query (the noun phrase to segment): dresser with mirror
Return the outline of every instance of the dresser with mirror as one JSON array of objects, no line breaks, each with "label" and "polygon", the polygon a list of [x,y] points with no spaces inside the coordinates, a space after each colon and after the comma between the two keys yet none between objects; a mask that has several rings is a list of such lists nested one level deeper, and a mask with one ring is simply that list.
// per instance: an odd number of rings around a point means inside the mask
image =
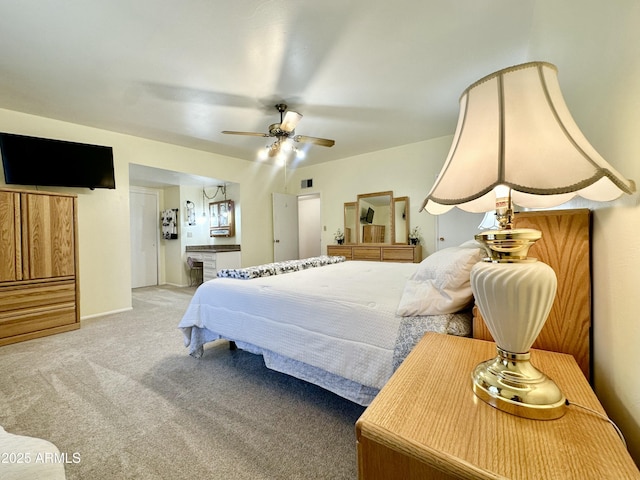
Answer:
[{"label": "dresser with mirror", "polygon": [[422,250],[420,245],[409,245],[409,197],[394,197],[392,190],[372,193],[359,194],[355,202],[348,202],[344,204],[344,240],[342,244],[327,246],[328,255],[343,255],[349,260],[408,262],[419,263],[422,259]]}]

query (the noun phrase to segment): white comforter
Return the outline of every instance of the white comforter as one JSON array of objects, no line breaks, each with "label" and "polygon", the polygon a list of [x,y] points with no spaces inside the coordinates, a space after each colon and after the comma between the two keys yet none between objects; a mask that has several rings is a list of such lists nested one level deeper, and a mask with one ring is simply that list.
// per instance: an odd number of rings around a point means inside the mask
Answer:
[{"label": "white comforter", "polygon": [[[285,357],[378,391],[387,382],[394,370],[394,353],[403,337],[420,337],[426,330],[452,334],[450,327],[456,322],[455,315],[438,315],[431,317],[400,317],[396,313],[407,280],[417,268],[417,264],[350,261],[290,273],[247,280],[219,278],[206,282],[198,288],[179,326],[182,330],[191,356],[200,357],[206,342],[221,338],[237,341],[243,349],[245,344],[254,352]],[[410,346],[418,340],[411,338],[403,343]],[[342,394],[322,381],[322,386]],[[307,379],[304,375],[285,372]]]}]

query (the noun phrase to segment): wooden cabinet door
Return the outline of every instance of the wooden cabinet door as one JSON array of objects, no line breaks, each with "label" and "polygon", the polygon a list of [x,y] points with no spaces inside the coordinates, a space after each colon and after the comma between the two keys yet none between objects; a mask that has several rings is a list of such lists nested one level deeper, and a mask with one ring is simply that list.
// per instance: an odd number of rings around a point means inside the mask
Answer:
[{"label": "wooden cabinet door", "polygon": [[20,232],[20,198],[18,193],[1,191],[0,194],[0,282],[15,281],[22,279],[22,270]]},{"label": "wooden cabinet door", "polygon": [[28,279],[36,279],[71,276],[75,275],[75,262],[74,201],[73,197],[33,194],[23,194],[23,229],[22,248],[24,253],[23,264],[23,271]]},{"label": "wooden cabinet door", "polygon": [[363,228],[363,243],[384,243],[385,235],[385,225],[364,225]]}]

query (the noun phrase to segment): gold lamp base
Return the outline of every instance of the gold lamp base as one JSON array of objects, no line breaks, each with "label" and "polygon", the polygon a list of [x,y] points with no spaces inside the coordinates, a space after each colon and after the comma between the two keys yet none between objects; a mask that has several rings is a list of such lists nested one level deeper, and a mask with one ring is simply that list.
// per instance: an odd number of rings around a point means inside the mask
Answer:
[{"label": "gold lamp base", "polygon": [[502,411],[526,418],[540,420],[552,420],[562,417],[566,410],[566,399],[555,383],[531,364],[529,353],[519,354],[508,352],[497,347],[498,356],[479,364],[472,373],[473,387],[474,393],[485,402]]}]

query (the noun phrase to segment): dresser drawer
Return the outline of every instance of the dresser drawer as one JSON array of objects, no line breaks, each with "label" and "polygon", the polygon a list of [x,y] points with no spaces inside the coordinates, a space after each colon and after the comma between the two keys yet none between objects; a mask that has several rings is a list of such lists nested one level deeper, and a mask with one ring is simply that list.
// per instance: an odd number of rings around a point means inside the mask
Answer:
[{"label": "dresser drawer", "polygon": [[381,261],[381,247],[367,247],[359,246],[353,249],[353,260]]},{"label": "dresser drawer", "polygon": [[419,263],[422,259],[422,250],[420,245],[370,245],[359,244],[355,245],[327,245],[327,255],[340,255],[345,256],[347,260],[360,260],[373,261]]},{"label": "dresser drawer", "polygon": [[382,247],[382,261],[393,262],[405,262],[409,263],[413,262],[417,263],[421,261],[421,246],[416,246],[412,248],[390,246],[390,247]]},{"label": "dresser drawer", "polygon": [[333,256],[345,256],[347,261],[352,259],[352,246],[334,245],[327,246],[327,251],[328,255]]}]

